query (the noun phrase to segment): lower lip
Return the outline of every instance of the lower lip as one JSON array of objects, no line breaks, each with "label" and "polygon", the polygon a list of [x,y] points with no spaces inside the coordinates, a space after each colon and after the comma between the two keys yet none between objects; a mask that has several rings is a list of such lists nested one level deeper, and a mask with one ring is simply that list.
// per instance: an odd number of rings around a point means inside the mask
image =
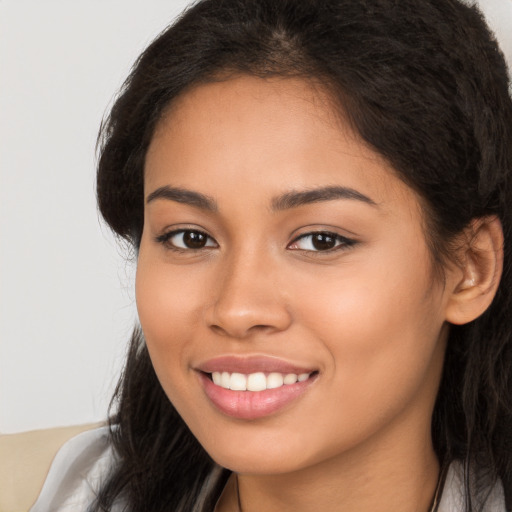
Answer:
[{"label": "lower lip", "polygon": [[305,393],[316,378],[318,374],[315,374],[304,381],[288,385],[284,385],[278,388],[265,390],[256,392],[246,391],[238,391],[230,390],[214,384],[206,374],[199,372],[198,374],[206,394],[215,407],[227,415],[238,419],[251,420],[266,417],[279,411],[297,399]]}]

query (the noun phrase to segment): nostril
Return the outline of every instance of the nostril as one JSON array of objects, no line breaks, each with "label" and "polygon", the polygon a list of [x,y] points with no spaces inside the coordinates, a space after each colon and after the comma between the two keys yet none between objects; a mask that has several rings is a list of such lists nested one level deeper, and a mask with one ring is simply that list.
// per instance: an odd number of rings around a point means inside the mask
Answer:
[{"label": "nostril", "polygon": [[223,335],[227,335],[227,332],[221,327],[217,325],[211,325],[210,327],[216,334]]},{"label": "nostril", "polygon": [[228,336],[242,339],[249,337],[254,334],[258,333],[269,332],[276,330],[276,328],[271,325],[258,324],[249,326],[243,325],[228,325],[224,328],[217,324],[210,325],[210,327],[216,334],[224,336]]}]

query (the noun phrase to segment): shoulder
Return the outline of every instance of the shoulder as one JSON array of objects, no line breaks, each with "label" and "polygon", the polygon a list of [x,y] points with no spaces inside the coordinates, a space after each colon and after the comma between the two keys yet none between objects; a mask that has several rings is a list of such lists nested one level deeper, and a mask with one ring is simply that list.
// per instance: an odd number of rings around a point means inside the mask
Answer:
[{"label": "shoulder", "polygon": [[115,460],[114,454],[109,442],[109,427],[101,427],[80,434],[64,444],[55,457],[39,497],[29,512],[69,512],[82,510],[93,501],[102,483],[106,479]]},{"label": "shoulder", "polygon": [[[458,461],[454,461],[450,465],[447,471],[441,498],[436,512],[460,512],[464,510],[465,499],[464,492],[464,487],[465,473],[463,464]],[[484,486],[478,496],[472,496],[472,500],[480,505],[479,510],[483,512],[507,512],[503,487],[499,480],[491,486],[486,487]],[[473,467],[470,471],[469,478],[475,486],[479,487],[476,481],[480,479],[477,471]]]}]

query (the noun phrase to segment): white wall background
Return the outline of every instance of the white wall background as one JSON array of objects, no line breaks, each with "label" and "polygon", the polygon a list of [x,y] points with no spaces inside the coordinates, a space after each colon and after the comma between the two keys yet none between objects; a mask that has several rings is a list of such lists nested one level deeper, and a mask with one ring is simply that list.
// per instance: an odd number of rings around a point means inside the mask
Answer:
[{"label": "white wall background", "polygon": [[[187,4],[189,0],[0,0],[0,432],[5,433],[101,420],[106,417],[107,405],[120,371],[129,334],[136,318],[133,293],[133,270],[109,233],[99,222],[94,197],[94,145],[101,118],[138,54],[151,40]],[[512,61],[512,0],[481,0],[482,4],[501,39],[503,48]]]},{"label": "white wall background", "polygon": [[136,317],[132,289],[133,270],[109,233],[99,222],[94,196],[95,140],[102,116],[139,53],[186,4],[187,0],[75,0],[1,0],[0,5],[0,429],[3,433],[100,420],[106,417],[107,405],[121,367],[127,340]]}]

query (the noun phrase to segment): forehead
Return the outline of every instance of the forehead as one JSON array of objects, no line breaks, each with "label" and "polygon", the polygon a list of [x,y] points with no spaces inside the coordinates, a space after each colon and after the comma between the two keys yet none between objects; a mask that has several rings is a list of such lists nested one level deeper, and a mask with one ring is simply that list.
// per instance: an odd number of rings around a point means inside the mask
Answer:
[{"label": "forehead", "polygon": [[[330,95],[322,88],[304,80],[287,78],[262,79],[250,76],[240,76],[224,81],[196,85],[177,98],[168,109],[157,126],[146,157],[145,180],[146,195],[156,188],[167,185],[198,189],[211,189],[220,184],[243,183],[253,195],[262,190],[269,194],[277,194],[286,189],[302,189],[330,185],[340,185],[363,190],[385,208],[390,199],[405,199],[417,206],[417,195],[399,179],[390,164],[357,136]],[[217,193],[228,192],[228,188],[217,188]]]}]

